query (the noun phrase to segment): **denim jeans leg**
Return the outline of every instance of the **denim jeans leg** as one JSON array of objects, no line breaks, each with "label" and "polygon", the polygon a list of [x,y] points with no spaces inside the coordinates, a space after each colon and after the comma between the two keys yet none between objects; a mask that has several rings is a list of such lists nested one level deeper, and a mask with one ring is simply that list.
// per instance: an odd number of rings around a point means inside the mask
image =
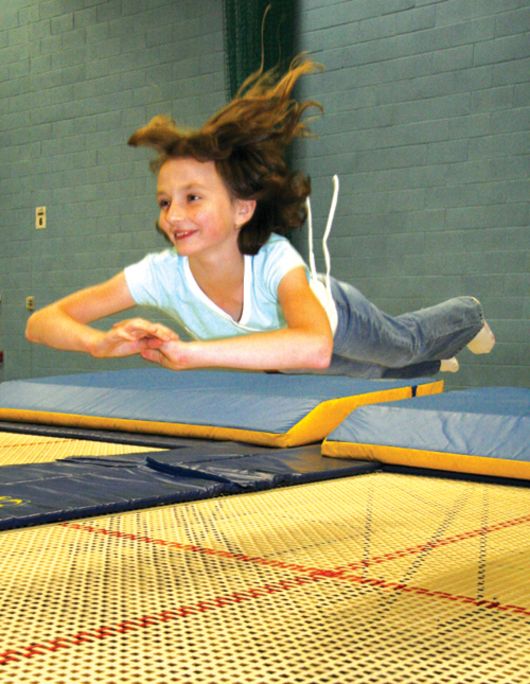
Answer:
[{"label": "denim jeans leg", "polygon": [[478,301],[471,297],[457,297],[428,308],[397,316],[391,316],[381,311],[353,286],[332,279],[332,294],[337,307],[338,325],[334,340],[334,354],[358,362],[373,364],[392,369],[398,369],[450,358],[463,349],[468,342],[479,332],[483,324],[482,310]]},{"label": "denim jeans leg", "polygon": [[403,379],[408,378],[429,377],[437,374],[440,369],[440,361],[428,361],[399,368],[388,368],[379,364],[363,362],[358,361],[334,354],[333,354],[330,366],[323,371],[316,372],[331,375],[344,375],[359,378],[399,378]]}]

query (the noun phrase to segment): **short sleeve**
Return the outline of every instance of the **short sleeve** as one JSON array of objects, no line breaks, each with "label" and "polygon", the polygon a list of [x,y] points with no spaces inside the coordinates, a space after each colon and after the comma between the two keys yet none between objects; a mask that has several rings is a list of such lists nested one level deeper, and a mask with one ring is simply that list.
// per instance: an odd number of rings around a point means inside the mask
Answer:
[{"label": "short sleeve", "polygon": [[263,265],[262,269],[263,281],[266,291],[272,299],[276,299],[279,285],[284,276],[293,269],[302,267],[307,270],[307,266],[300,255],[287,239],[280,236],[275,236],[260,250],[260,254],[263,258]]},{"label": "short sleeve", "polygon": [[155,263],[159,254],[149,254],[138,262],[128,266],[124,269],[125,279],[131,295],[137,305],[157,306],[158,302],[156,296],[157,288],[155,284]]}]

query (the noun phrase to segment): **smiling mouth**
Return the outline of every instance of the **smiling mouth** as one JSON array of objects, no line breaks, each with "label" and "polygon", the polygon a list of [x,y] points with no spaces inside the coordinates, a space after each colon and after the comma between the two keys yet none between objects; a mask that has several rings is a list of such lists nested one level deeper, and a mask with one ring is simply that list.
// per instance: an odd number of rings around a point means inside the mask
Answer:
[{"label": "smiling mouth", "polygon": [[175,241],[180,241],[190,237],[196,233],[196,231],[194,230],[190,230],[186,231],[177,231],[173,233],[173,237]]}]

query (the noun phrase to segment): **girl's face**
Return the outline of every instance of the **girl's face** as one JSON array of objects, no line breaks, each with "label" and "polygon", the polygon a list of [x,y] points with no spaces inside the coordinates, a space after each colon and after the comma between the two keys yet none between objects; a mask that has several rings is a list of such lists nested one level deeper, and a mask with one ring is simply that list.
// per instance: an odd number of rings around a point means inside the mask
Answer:
[{"label": "girl's face", "polygon": [[200,162],[192,158],[177,158],[166,161],[159,171],[157,187],[157,201],[160,209],[159,226],[180,255],[190,257],[209,256],[228,258],[239,252],[237,241],[239,230],[252,216],[256,203],[251,200],[241,200],[232,198],[216,169],[214,162]]}]

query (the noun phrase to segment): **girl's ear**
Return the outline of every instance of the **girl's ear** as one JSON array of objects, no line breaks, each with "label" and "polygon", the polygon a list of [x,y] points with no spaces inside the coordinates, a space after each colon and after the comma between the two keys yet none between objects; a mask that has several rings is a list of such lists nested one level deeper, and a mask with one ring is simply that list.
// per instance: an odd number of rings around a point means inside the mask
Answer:
[{"label": "girl's ear", "polygon": [[256,208],[256,200],[250,200],[236,199],[235,212],[236,226],[238,229],[243,227],[252,217]]}]

